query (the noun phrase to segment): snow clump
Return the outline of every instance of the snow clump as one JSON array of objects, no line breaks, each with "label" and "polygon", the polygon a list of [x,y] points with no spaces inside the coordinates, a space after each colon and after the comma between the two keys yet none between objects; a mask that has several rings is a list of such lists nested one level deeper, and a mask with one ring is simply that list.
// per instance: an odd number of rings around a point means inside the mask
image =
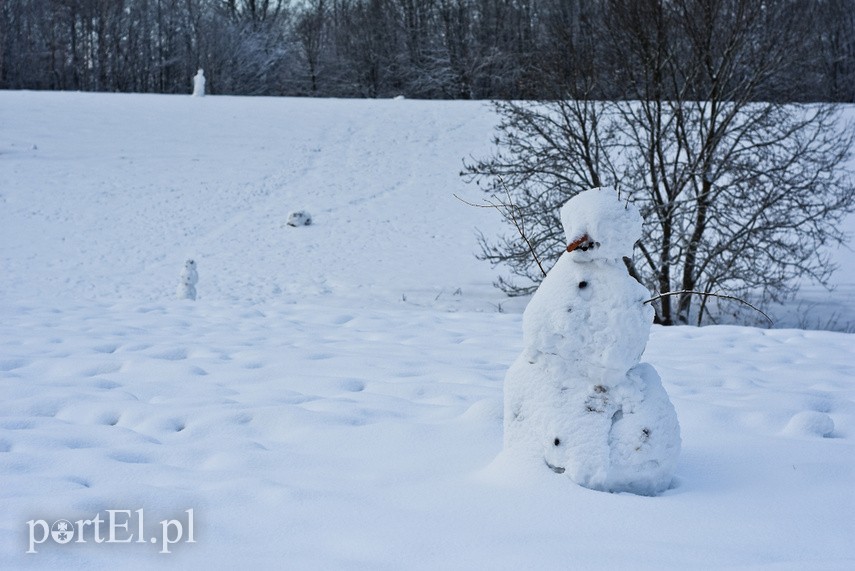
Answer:
[{"label": "snow clump", "polygon": [[790,420],[784,430],[784,433],[791,436],[808,437],[827,437],[831,436],[835,429],[835,425],[831,417],[827,414],[816,411],[803,411],[794,415]]}]

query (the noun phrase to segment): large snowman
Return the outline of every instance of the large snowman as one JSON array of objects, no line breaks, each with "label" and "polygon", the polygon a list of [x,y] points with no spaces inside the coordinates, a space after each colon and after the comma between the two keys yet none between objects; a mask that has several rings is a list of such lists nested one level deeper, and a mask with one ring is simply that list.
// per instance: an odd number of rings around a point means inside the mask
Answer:
[{"label": "large snowman", "polygon": [[653,308],[644,302],[649,296],[648,290],[629,275],[622,257],[629,256],[642,230],[642,218],[634,206],[621,200],[613,188],[595,188],[572,197],[559,212],[569,245],[530,300],[523,316],[523,352],[510,368],[505,379],[504,430],[505,449],[523,454],[586,487],[604,491],[656,495],[670,486],[681,444],[677,415],[653,366],[639,362],[647,342],[653,317]]}]

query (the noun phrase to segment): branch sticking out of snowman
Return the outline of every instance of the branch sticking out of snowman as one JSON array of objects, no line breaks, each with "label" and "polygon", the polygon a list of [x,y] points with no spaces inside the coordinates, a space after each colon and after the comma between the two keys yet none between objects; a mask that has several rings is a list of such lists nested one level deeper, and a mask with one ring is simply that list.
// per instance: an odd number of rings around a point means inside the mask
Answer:
[{"label": "branch sticking out of snowman", "polygon": [[[723,294],[704,292],[689,290],[682,290],[659,294],[645,301],[644,303],[652,303],[662,298],[677,295],[697,295],[705,298],[712,297],[731,300],[745,305],[756,311],[769,321],[770,325],[775,322],[764,312],[750,303],[740,298]],[[586,251],[597,246],[597,243],[586,233],[574,240],[566,247],[566,252],[572,252],[578,249],[582,251]],[[634,274],[632,265],[628,258],[624,257],[624,261],[631,276],[641,283],[642,282],[639,276]]]},{"label": "branch sticking out of snowman", "polygon": [[499,177],[499,182],[504,189],[507,195],[507,202],[503,202],[494,195],[491,197],[493,201],[484,199],[484,204],[475,204],[463,199],[454,193],[454,197],[469,206],[480,208],[492,208],[498,210],[503,217],[511,222],[526,245],[531,255],[541,272],[544,278],[547,273],[540,260],[531,241],[526,233],[521,208],[514,204],[509,190],[502,179]]},{"label": "branch sticking out of snowman", "polygon": [[761,314],[772,326],[774,322],[769,315],[750,303],[738,297],[715,293],[686,290],[682,290],[680,291],[675,291],[659,294],[645,301],[644,303],[651,303],[665,297],[680,295],[697,295],[705,298],[712,297],[735,301],[745,305]]}]

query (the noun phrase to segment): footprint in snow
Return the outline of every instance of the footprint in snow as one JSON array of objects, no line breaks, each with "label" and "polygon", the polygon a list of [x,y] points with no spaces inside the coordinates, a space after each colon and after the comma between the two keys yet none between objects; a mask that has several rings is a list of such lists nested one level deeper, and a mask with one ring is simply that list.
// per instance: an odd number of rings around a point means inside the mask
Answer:
[{"label": "footprint in snow", "polygon": [[359,379],[346,379],[341,382],[341,388],[346,391],[353,392],[360,392],[364,390],[366,386],[365,382]]},{"label": "footprint in snow", "polygon": [[91,488],[92,485],[91,482],[83,478],[72,476],[65,479],[71,483],[76,484],[84,488]]},{"label": "footprint in snow", "polygon": [[120,415],[116,413],[105,413],[100,417],[98,422],[101,424],[111,426],[116,426],[120,419]]},{"label": "footprint in snow", "polygon": [[186,429],[186,424],[185,420],[177,418],[170,418],[165,423],[165,429],[168,431],[176,432],[181,432]]},{"label": "footprint in snow", "polygon": [[108,455],[108,457],[119,462],[135,464],[150,463],[151,459],[146,455],[141,453],[129,451],[117,451]]},{"label": "footprint in snow", "polygon": [[79,449],[92,448],[96,446],[96,444],[88,440],[77,438],[73,439],[70,439],[63,442],[64,446],[69,449]]},{"label": "footprint in snow", "polygon": [[0,360],[0,372],[5,372],[24,367],[29,364],[29,361],[22,359],[7,359],[3,360]]},{"label": "footprint in snow", "polygon": [[88,377],[92,377],[114,373],[118,372],[122,369],[122,365],[117,363],[103,363],[82,372],[82,376]]},{"label": "footprint in snow", "polygon": [[184,348],[174,348],[152,355],[153,358],[165,360],[183,360],[188,358],[188,351]]},{"label": "footprint in snow", "polygon": [[114,353],[120,346],[117,344],[106,344],[93,347],[94,351],[99,353],[110,354]]}]

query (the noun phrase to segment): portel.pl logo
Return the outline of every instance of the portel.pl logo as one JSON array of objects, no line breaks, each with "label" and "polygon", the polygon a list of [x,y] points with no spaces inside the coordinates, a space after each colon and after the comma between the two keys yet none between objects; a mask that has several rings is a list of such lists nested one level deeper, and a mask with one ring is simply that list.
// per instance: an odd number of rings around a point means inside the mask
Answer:
[{"label": "portel.pl logo", "polygon": [[148,544],[160,547],[159,553],[170,554],[170,547],[180,542],[195,543],[194,528],[194,509],[185,510],[186,517],[179,519],[166,519],[159,522],[159,526],[146,535],[144,509],[136,510],[104,510],[104,516],[99,512],[93,518],[76,520],[60,519],[51,523],[43,519],[35,519],[27,521],[28,533],[28,554],[38,553],[37,547],[50,540],[58,545],[91,543],[98,544]]}]

